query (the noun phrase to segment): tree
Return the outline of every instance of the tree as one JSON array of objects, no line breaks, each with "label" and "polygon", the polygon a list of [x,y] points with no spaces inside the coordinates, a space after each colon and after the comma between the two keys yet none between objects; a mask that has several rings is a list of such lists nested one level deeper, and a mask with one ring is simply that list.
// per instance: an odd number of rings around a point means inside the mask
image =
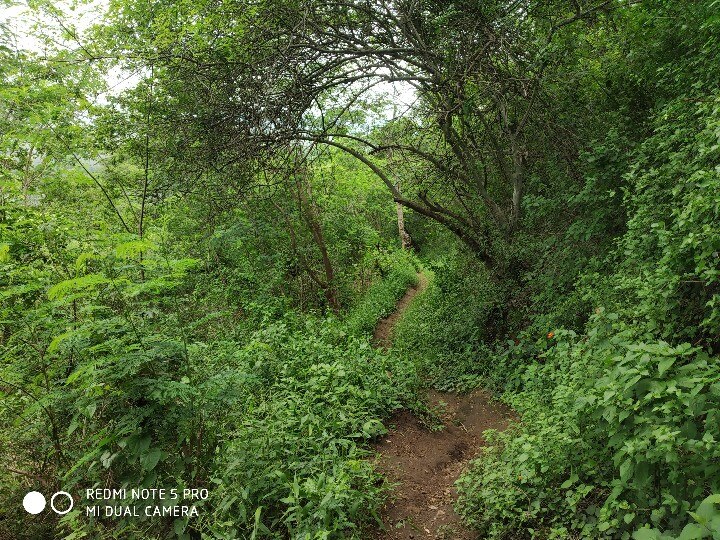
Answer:
[{"label": "tree", "polygon": [[[577,81],[562,81],[563,69],[573,62],[573,41],[562,36],[571,25],[590,20],[623,6],[623,2],[559,2],[543,7],[528,1],[463,2],[343,0],[328,3],[309,0],[293,3],[275,0],[260,4],[238,1],[179,7],[162,4],[152,11],[133,1],[119,4],[115,15],[125,25],[145,29],[133,35],[114,26],[110,43],[111,52],[132,67],[142,63],[156,65],[169,116],[165,120],[176,123],[182,136],[173,155],[185,157],[186,164],[228,170],[264,161],[300,141],[332,146],[353,156],[376,173],[398,203],[446,226],[490,266],[496,264],[492,242],[509,240],[522,225],[523,198],[544,166],[537,158],[570,166],[578,151],[569,127],[563,124],[565,100],[555,98]],[[412,87],[418,98],[415,106],[405,114],[404,138],[376,138],[359,133],[356,114],[374,89],[388,83]],[[405,194],[399,192],[390,170],[379,166],[372,156],[389,151],[424,172],[424,181],[406,182]],[[562,47],[554,46],[560,37],[565,40]]]}]

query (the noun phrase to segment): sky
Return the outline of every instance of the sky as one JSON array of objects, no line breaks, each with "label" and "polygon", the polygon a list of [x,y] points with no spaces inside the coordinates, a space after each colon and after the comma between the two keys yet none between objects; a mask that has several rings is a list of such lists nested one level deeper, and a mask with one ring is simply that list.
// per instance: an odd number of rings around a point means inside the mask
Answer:
[{"label": "sky", "polygon": [[[27,2],[15,2],[10,6],[0,5],[0,25],[9,29],[13,37],[13,47],[42,54],[46,49],[46,45],[37,37],[39,33],[35,30],[36,24],[42,24],[57,30],[52,37],[55,45],[70,50],[77,49],[79,44],[63,33],[58,22],[48,15],[43,15],[28,7]],[[65,26],[71,28],[82,42],[84,34],[90,26],[101,21],[109,4],[109,0],[90,0],[79,3],[60,0],[53,3],[54,7],[66,14],[62,21]],[[117,94],[136,85],[139,79],[136,75],[126,73],[118,68],[114,68],[106,75],[108,91],[97,96],[96,101],[100,104],[106,103],[109,95]]]},{"label": "sky", "polygon": [[[44,22],[56,27],[51,17],[42,15],[28,7],[26,2],[14,2],[11,6],[0,5],[0,23],[8,27],[16,38],[17,46],[22,49],[30,50],[41,53],[44,49],[43,43],[35,37],[33,26],[39,22]],[[80,35],[93,23],[100,21],[108,5],[108,0],[91,0],[73,7],[73,3],[64,0],[54,2],[53,6],[66,14],[64,23],[72,26]],[[58,31],[57,42],[60,46],[73,47],[72,41],[63,41]]]},{"label": "sky", "polygon": [[[42,40],[37,38],[38,32],[33,29],[39,22],[58,30],[53,37],[54,44],[71,50],[78,48],[78,44],[61,30],[59,23],[48,15],[43,15],[29,8],[26,2],[14,2],[10,7],[2,4],[3,0],[0,0],[0,25],[9,29],[14,37],[14,47],[42,54],[46,47]],[[109,0],[84,0],[80,2],[69,0],[57,0],[51,5],[65,14],[62,23],[73,30],[82,42],[83,35],[90,26],[101,21],[109,5]],[[409,84],[397,83],[380,83],[370,92],[370,96],[382,94],[386,95],[390,102],[381,116],[389,119],[396,115],[402,116],[416,101],[416,93]],[[114,68],[106,75],[108,91],[97,96],[96,101],[100,104],[107,103],[108,96],[117,94],[136,85],[139,80],[139,76]]]}]

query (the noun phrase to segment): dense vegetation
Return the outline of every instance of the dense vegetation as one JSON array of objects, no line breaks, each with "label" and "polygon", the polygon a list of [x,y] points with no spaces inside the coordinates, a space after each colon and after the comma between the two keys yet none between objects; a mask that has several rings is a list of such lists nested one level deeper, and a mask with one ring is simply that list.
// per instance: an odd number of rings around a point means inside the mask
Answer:
[{"label": "dense vegetation", "polygon": [[[718,0],[557,0],[547,1],[203,0],[194,2],[113,0],[95,25],[75,25],[72,6],[34,2],[33,44],[24,43],[8,19],[0,25],[0,538],[372,538],[388,489],[372,466],[370,447],[396,409],[424,412],[420,388],[465,391],[484,385],[513,406],[521,420],[505,432],[488,435],[489,444],[459,480],[458,513],[485,538],[592,538],[679,539],[720,538],[720,22]],[[18,505],[28,490],[72,492],[80,502],[86,488],[142,487],[208,488],[197,517],[97,518],[86,516],[81,503],[66,514],[25,515]],[[431,283],[398,323],[392,350],[375,349],[370,340],[377,321],[388,315],[422,269]],[[119,72],[133,82],[114,90]]]}]

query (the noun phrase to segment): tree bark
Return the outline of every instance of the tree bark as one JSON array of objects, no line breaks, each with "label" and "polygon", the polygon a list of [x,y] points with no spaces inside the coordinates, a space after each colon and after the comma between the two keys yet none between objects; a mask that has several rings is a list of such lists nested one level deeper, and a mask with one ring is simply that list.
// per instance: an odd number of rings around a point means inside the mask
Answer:
[{"label": "tree bark", "polygon": [[305,191],[306,186],[301,178],[297,183],[297,189],[300,214],[304,219],[321,254],[323,269],[325,276],[324,282],[321,285],[324,294],[330,308],[335,312],[339,312],[341,308],[339,297],[335,281],[334,269],[328,251],[319,217],[315,206],[309,199]]},{"label": "tree bark", "polygon": [[[410,248],[412,244],[411,236],[407,232],[405,227],[404,216],[404,208],[401,203],[396,201],[397,220],[398,226],[399,236],[401,244],[401,248],[405,250]],[[398,181],[397,185],[398,193],[400,193],[400,184]]]},{"label": "tree bark", "polygon": [[513,142],[513,162],[512,183],[513,187],[512,204],[511,231],[516,230],[522,217],[522,201],[524,184],[525,168],[525,152],[524,148],[520,148]]}]

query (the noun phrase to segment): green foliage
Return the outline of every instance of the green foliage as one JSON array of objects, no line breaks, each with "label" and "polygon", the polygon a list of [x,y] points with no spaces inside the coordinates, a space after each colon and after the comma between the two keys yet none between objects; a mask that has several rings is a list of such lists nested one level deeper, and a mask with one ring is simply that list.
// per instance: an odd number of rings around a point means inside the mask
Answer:
[{"label": "green foliage", "polygon": [[397,325],[395,331],[394,346],[405,355],[413,359],[423,375],[434,387],[444,390],[462,389],[477,386],[477,375],[483,368],[477,357],[486,349],[482,342],[496,333],[503,323],[493,318],[499,313],[498,307],[502,298],[502,291],[490,283],[487,271],[475,260],[457,252],[453,258],[447,257],[433,260],[430,264],[429,283],[427,290],[413,302]]},{"label": "green foliage", "polygon": [[[383,422],[398,408],[416,408],[420,380],[444,390],[466,390],[481,383],[501,393],[523,418],[505,433],[487,433],[488,446],[458,482],[461,516],[489,538],[718,539],[720,482],[720,62],[718,1],[568,2],[435,4],[358,2],[356,9],[314,2],[208,3],[113,1],[107,21],[87,44],[70,24],[55,32],[37,25],[44,56],[19,50],[7,24],[0,28],[0,538],[361,538],[376,522],[387,491],[371,464],[369,442],[387,432]],[[196,519],[94,519],[77,508],[65,516],[17,516],[18,501],[28,489],[58,486],[77,495],[89,487],[206,487],[212,493]],[[390,314],[423,266],[430,281],[395,329],[394,348],[383,353],[368,340],[377,322]],[[354,92],[396,75],[422,89],[408,113],[399,116],[395,102]],[[106,83],[97,66],[112,56],[143,77],[134,88],[93,105]],[[421,256],[399,250],[395,198],[408,203],[406,225]],[[63,19],[59,6],[32,3],[53,21]],[[72,51],[51,45],[57,37],[74,41]],[[522,186],[521,206],[508,211]]]},{"label": "green foliage", "polygon": [[715,165],[720,157],[718,138],[720,131],[720,104],[688,103],[689,97],[684,96],[670,103],[659,112],[654,133],[639,149],[638,158],[628,174],[634,188],[632,198],[628,197],[627,204],[633,210],[626,234],[619,247],[626,256],[615,286],[617,295],[632,295],[634,302],[629,307],[629,315],[641,322],[642,327],[657,332],[666,340],[690,340],[717,348],[717,337],[720,333],[720,269],[720,237],[717,232],[720,221],[720,203],[715,195],[720,189],[720,176]]},{"label": "green foliage", "polygon": [[[673,5],[659,2],[637,12],[631,24],[652,22],[653,38],[659,42],[651,54],[640,41],[629,44],[655,68],[643,65],[625,99],[650,99],[649,87],[661,87],[664,95],[653,105],[649,119],[610,133],[586,153],[588,177],[584,188],[567,200],[570,208],[580,202],[579,215],[563,235],[549,237],[545,254],[529,241],[524,255],[541,253],[524,278],[531,314],[520,333],[504,341],[478,346],[474,363],[465,372],[499,390],[523,417],[513,430],[493,436],[491,446],[460,481],[460,511],[468,522],[495,539],[513,534],[544,538],[628,538],[645,522],[655,529],[634,533],[640,538],[709,537],[717,532],[705,530],[688,512],[699,506],[709,515],[717,510],[706,496],[719,491],[718,410],[718,259],[720,220],[717,153],[720,146],[717,63],[712,60],[718,19],[707,12],[709,2],[696,3],[693,20],[675,14]],[[681,33],[696,49],[679,59],[673,46]],[[615,66],[609,76],[628,76],[625,65]],[[621,158],[611,157],[624,146],[631,150]],[[680,83],[687,78],[695,80],[691,88]]]},{"label": "green foliage", "polygon": [[346,331],[351,335],[371,335],[378,321],[392,313],[398,300],[402,297],[408,288],[418,284],[418,278],[419,262],[407,251],[397,251],[393,253],[383,254],[375,258],[375,264],[383,278],[375,284],[370,286],[366,294],[348,314],[345,320]]},{"label": "green foliage", "polygon": [[245,353],[250,373],[256,376],[269,370],[273,374],[260,380],[254,387],[262,392],[252,406],[230,411],[231,420],[237,427],[228,434],[229,442],[217,454],[212,518],[207,525],[214,537],[235,538],[252,529],[260,537],[322,538],[360,537],[360,527],[377,519],[377,509],[384,496],[377,477],[366,457],[370,454],[363,447],[363,442],[385,432],[381,419],[395,409],[413,404],[416,381],[413,366],[407,362],[371,348],[366,338],[351,337],[334,346],[337,330],[319,320],[296,332],[282,324],[270,326],[255,334]]},{"label": "green foliage", "polygon": [[716,494],[709,496],[700,503],[694,512],[689,512],[695,522],[685,526],[679,535],[663,534],[658,530],[644,527],[636,531],[633,535],[633,540],[697,540],[705,538],[710,538],[714,539],[720,536],[720,504],[720,495]]},{"label": "green foliage", "polygon": [[[385,431],[381,421],[397,408],[415,406],[416,369],[410,362],[372,349],[366,331],[393,308],[396,300],[417,278],[414,259],[406,253],[388,253],[378,264],[386,279],[376,283],[349,316],[355,327],[333,316],[319,317],[291,310],[279,314],[258,295],[256,305],[235,300],[243,309],[242,316],[230,313],[227,296],[219,299],[205,283],[231,273],[232,262],[219,271],[199,258],[172,258],[166,239],[173,223],[148,228],[142,241],[124,234],[107,235],[100,241],[69,225],[61,215],[47,216],[55,229],[38,229],[34,210],[14,209],[13,220],[4,222],[3,297],[3,362],[0,368],[3,406],[2,441],[6,456],[13,456],[13,469],[53,479],[71,492],[112,482],[115,487],[212,487],[212,499],[199,505],[204,516],[195,520],[123,519],[107,522],[86,518],[76,509],[58,523],[42,522],[28,529],[20,522],[5,521],[4,526],[16,537],[69,533],[131,538],[150,528],[152,537],[201,533],[225,538],[289,536],[295,538],[358,537],[362,526],[372,522],[385,493],[368,459],[367,442]],[[27,488],[27,481],[4,472],[2,500],[9,507]],[[45,264],[46,253],[63,260],[58,267]],[[30,423],[30,429],[19,430],[18,418]]]},{"label": "green foliage", "polygon": [[720,368],[702,351],[687,344],[674,347],[665,343],[630,343],[631,331],[619,331],[615,314],[601,314],[592,318],[593,331],[583,339],[568,331],[556,331],[551,346],[537,357],[538,362],[521,367],[513,365],[510,352],[494,359],[498,375],[509,370],[517,372],[522,391],[511,396],[510,401],[524,418],[517,429],[496,436],[496,442],[472,472],[460,481],[462,511],[469,521],[494,536],[508,529],[533,529],[541,538],[561,529],[592,537],[619,537],[633,530],[634,525],[645,520],[674,529],[685,522],[685,513],[704,497],[708,490],[717,491],[719,478],[717,445]]},{"label": "green foliage", "polygon": [[[396,242],[393,202],[365,177],[330,158],[311,179],[303,213],[294,209],[291,189],[274,200],[289,209],[286,220],[261,194],[219,214],[208,199],[167,197],[159,206],[148,200],[142,238],[126,230],[137,216],[143,172],[132,145],[115,150],[118,162],[93,168],[97,184],[67,165],[38,168],[28,190],[39,197],[29,205],[14,169],[3,179],[0,194],[0,397],[3,413],[0,423],[0,486],[0,536],[18,538],[84,537],[112,538],[267,537],[320,538],[360,537],[362,527],[375,520],[386,493],[369,460],[368,441],[385,432],[382,421],[397,408],[415,406],[416,369],[409,361],[373,350],[366,335],[417,279],[418,262],[409,254],[388,249]],[[211,499],[197,504],[202,516],[192,519],[129,518],[106,520],[85,517],[83,504],[65,516],[27,522],[16,510],[23,495],[39,480],[78,495],[90,487],[208,487]],[[328,307],[320,286],[308,274],[322,270],[317,241],[307,223],[308,216],[320,225],[348,322],[322,312]],[[340,223],[332,217],[337,212],[351,216]],[[288,235],[288,221],[295,232],[294,245]],[[107,209],[108,195],[119,212]],[[5,136],[24,137],[19,128]]]}]

